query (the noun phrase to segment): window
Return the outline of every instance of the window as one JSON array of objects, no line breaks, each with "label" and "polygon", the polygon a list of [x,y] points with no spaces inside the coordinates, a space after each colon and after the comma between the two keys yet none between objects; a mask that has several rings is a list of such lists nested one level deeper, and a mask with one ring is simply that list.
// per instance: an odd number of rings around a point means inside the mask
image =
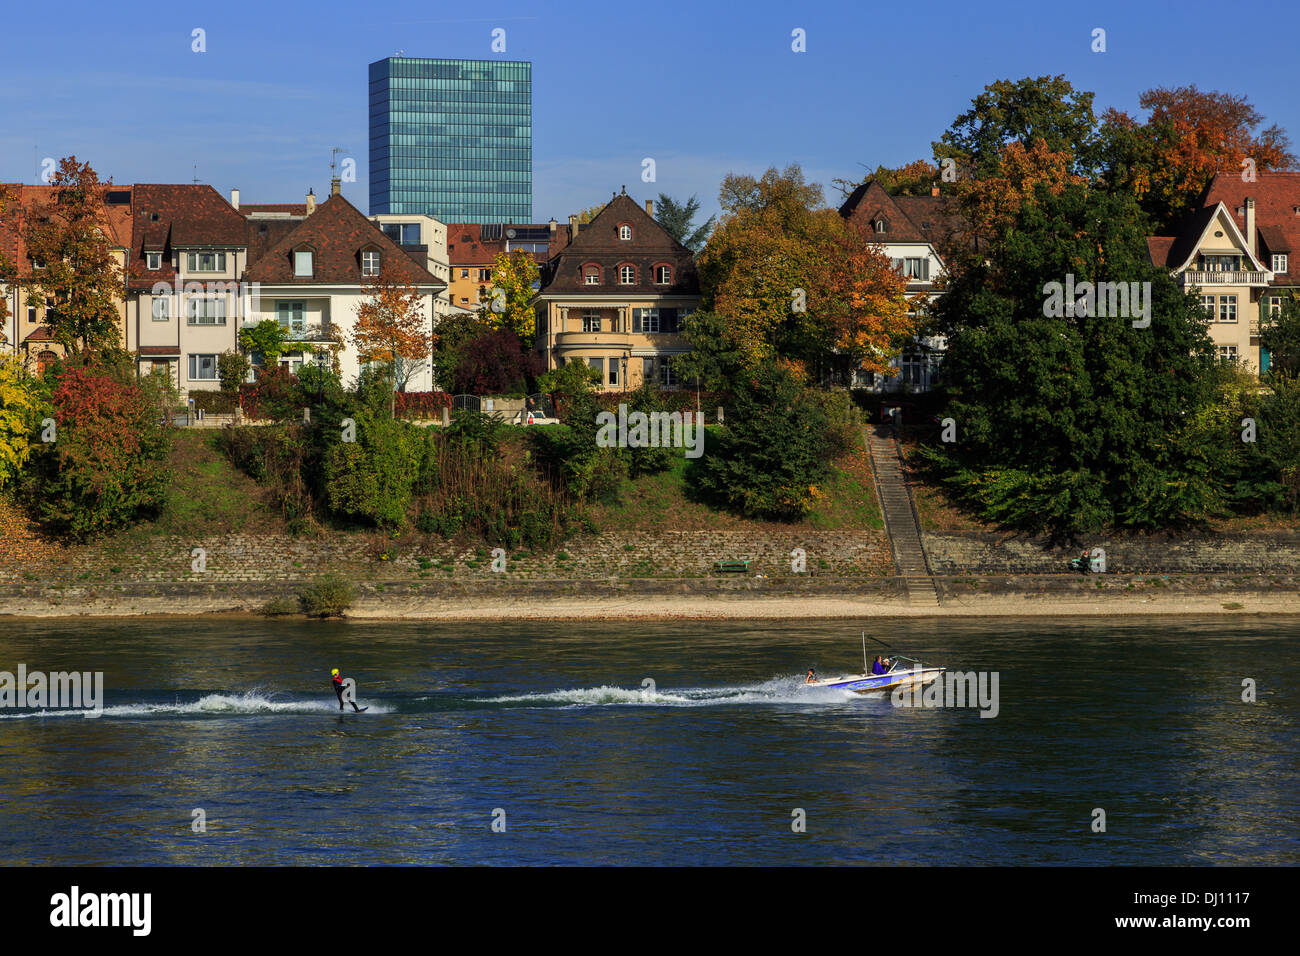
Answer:
[{"label": "window", "polygon": [[882,219],[876,221],[873,225],[875,233],[883,233],[887,232],[887,222]]},{"label": "window", "polygon": [[1233,254],[1203,254],[1198,257],[1198,271],[1219,272],[1241,271],[1242,256]]},{"label": "window", "polygon": [[678,378],[673,369],[671,362],[667,357],[663,357],[658,361],[659,371],[659,380],[661,385],[665,387],[671,387],[678,384]]},{"label": "window", "polygon": [[170,320],[170,299],[163,297],[155,297],[152,301],[152,321],[158,321],[165,322]]},{"label": "window", "polygon": [[1218,321],[1221,323],[1237,323],[1237,295],[1221,295],[1219,298],[1219,312]]},{"label": "window", "polygon": [[619,268],[620,283],[627,285],[635,283],[635,268],[630,265],[624,265]]},{"label": "window", "polygon": [[641,309],[635,311],[639,312],[639,322],[635,324],[634,331],[638,331],[646,333],[658,333],[660,330],[660,317],[658,309]]},{"label": "window", "polygon": [[461,296],[460,300],[462,304],[468,304],[469,300],[467,296]]},{"label": "window", "polygon": [[913,257],[901,259],[903,276],[925,281],[929,279],[928,257]]},{"label": "window", "polygon": [[619,239],[626,241],[632,239],[632,230],[630,225],[626,224],[622,224],[619,228]]},{"label": "window", "polygon": [[362,275],[368,277],[378,276],[380,273],[380,253],[377,251],[362,251]]},{"label": "window", "polygon": [[671,267],[664,265],[660,265],[655,268],[655,282],[658,284],[667,284],[671,283]]},{"label": "window", "polygon": [[487,268],[480,268],[478,271],[478,279],[482,282],[486,282],[491,280],[491,270]]},{"label": "window", "polygon": [[602,317],[599,311],[588,311],[583,313],[582,320],[582,331],[598,333],[602,331]]},{"label": "window", "polygon": [[1288,270],[1288,254],[1274,254],[1272,257],[1272,271],[1276,273],[1286,273]]},{"label": "window", "polygon": [[642,364],[642,380],[647,383],[655,381],[655,360],[650,357],[643,357]]},{"label": "window", "polygon": [[584,281],[586,285],[595,285],[599,284],[600,278],[598,269],[594,267],[588,267],[584,272]]},{"label": "window", "polygon": [[309,250],[294,251],[294,277],[312,277],[313,273],[313,253]]},{"label": "window", "polygon": [[207,272],[225,272],[225,253],[213,252],[192,252],[187,254],[187,271],[192,273]]},{"label": "window", "polygon": [[619,367],[619,358],[610,358],[608,364],[609,370],[608,384],[613,385],[618,385]]},{"label": "window", "polygon": [[27,321],[31,324],[36,324],[38,320],[37,315],[37,308],[34,306],[28,306],[27,311]]},{"label": "window", "polygon": [[209,325],[213,326],[226,324],[226,304],[224,298],[208,298],[192,298],[187,301],[187,323],[192,326]]},{"label": "window", "polygon": [[1218,345],[1218,357],[1220,362],[1227,363],[1236,363],[1238,356],[1237,345]]},{"label": "window", "polygon": [[277,301],[276,306],[277,320],[279,324],[292,334],[301,334],[305,329],[305,303],[301,301]]},{"label": "window", "polygon": [[589,367],[595,370],[599,373],[601,381],[604,381],[604,358],[589,358],[588,361]]},{"label": "window", "polygon": [[217,376],[217,354],[189,354],[189,379],[193,381],[200,381],[215,380]]},{"label": "window", "polygon": [[1282,301],[1281,297],[1275,296],[1271,296],[1266,299],[1267,312],[1269,316],[1275,317],[1280,315],[1282,307]]},{"label": "window", "polygon": [[1200,298],[1202,306],[1211,320],[1215,318],[1216,304],[1216,297],[1213,295],[1201,295]]},{"label": "window", "polygon": [[462,268],[460,271],[460,278],[465,279],[469,278],[470,270],[467,268]]},{"label": "window", "polygon": [[161,269],[161,253],[155,252],[146,253],[146,265],[148,270],[155,271]]}]

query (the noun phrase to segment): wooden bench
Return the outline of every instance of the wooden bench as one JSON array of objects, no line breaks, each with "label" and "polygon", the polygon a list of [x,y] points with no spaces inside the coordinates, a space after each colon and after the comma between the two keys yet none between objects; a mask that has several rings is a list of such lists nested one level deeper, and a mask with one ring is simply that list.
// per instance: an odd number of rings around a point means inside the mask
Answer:
[{"label": "wooden bench", "polygon": [[746,572],[750,569],[751,559],[739,559],[737,560],[721,560],[716,562],[716,569],[719,573],[740,572]]}]

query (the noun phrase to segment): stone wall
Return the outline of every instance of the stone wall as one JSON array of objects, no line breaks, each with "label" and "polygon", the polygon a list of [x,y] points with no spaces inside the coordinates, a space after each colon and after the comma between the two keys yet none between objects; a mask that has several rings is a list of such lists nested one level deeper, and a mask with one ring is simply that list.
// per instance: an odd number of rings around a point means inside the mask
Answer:
[{"label": "stone wall", "polygon": [[[0,554],[0,584],[76,587],[109,584],[183,582],[208,583],[296,582],[334,571],[357,581],[502,579],[507,580],[601,580],[635,578],[687,578],[711,576],[717,561],[751,558],[750,571],[738,577],[792,577],[791,550],[803,548],[809,576],[877,577],[892,574],[889,544],[883,531],[841,532],[804,532],[779,530],[772,532],[667,532],[656,534],[605,534],[577,536],[552,553],[533,553],[518,549],[506,556],[506,572],[493,572],[491,549],[484,545],[462,545],[436,538],[392,540],[380,534],[328,533],[307,537],[241,534],[187,538],[122,538],[109,543],[63,549],[58,555],[35,558]],[[203,549],[203,571],[195,571],[195,548]]]},{"label": "stone wall", "polygon": [[1108,573],[1128,574],[1173,573],[1228,573],[1259,574],[1300,572],[1300,532],[1163,534],[1084,536],[1075,546],[1053,545],[1044,538],[979,532],[923,532],[922,538],[932,572],[939,575],[982,574],[1036,574],[1068,572],[1069,561],[1085,549],[1102,548],[1105,552]]}]

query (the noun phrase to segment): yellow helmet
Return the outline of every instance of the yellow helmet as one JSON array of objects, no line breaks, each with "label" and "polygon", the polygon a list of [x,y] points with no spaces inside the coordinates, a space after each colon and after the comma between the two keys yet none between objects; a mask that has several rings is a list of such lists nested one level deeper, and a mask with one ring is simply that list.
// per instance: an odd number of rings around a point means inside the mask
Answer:
[{"label": "yellow helmet", "polygon": [[333,668],[331,672],[332,676],[336,676],[339,674],[339,670],[337,668]]}]

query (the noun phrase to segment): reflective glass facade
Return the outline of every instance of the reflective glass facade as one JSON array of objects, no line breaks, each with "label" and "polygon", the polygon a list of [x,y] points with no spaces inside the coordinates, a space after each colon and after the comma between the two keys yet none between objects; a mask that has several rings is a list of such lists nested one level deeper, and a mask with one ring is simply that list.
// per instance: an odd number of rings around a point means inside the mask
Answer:
[{"label": "reflective glass facade", "polygon": [[446,222],[528,222],[532,221],[531,63],[517,61],[404,58],[391,57],[369,64],[370,170],[369,214],[425,214]]}]

